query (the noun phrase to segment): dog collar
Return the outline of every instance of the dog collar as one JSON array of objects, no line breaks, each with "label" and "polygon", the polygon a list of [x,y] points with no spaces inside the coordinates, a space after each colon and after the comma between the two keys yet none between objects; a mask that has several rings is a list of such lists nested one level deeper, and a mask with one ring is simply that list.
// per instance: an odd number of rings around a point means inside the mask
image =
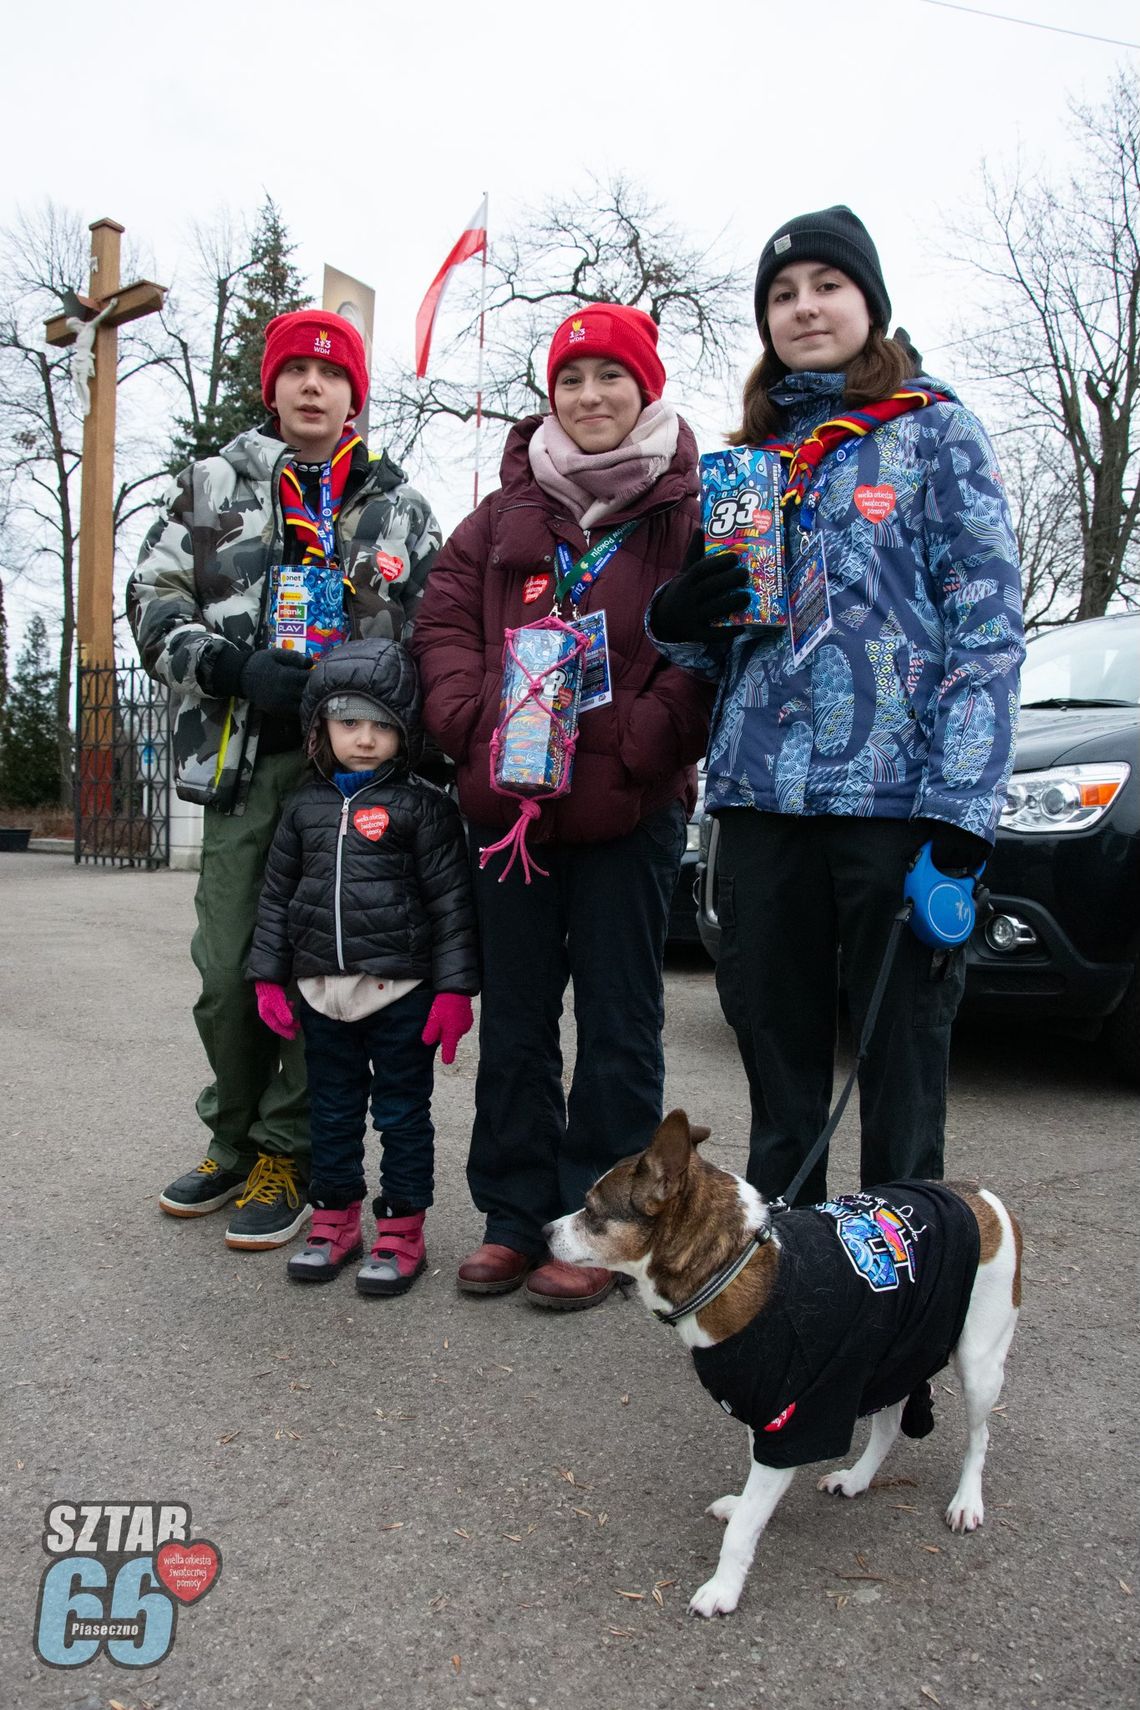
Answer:
[{"label": "dog collar", "polygon": [[748,1264],[757,1249],[770,1242],[772,1231],[770,1221],[754,1233],[745,1249],[735,1258],[713,1275],[699,1291],[682,1304],[669,1311],[654,1309],[654,1316],[665,1324],[674,1325],[686,1315],[700,1311],[720,1295]]}]

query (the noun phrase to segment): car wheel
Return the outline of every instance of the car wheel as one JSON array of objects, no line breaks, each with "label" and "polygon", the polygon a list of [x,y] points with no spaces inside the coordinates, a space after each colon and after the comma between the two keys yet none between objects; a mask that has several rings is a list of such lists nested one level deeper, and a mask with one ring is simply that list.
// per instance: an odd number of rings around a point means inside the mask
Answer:
[{"label": "car wheel", "polygon": [[1140,963],[1134,969],[1131,980],[1117,1008],[1105,1021],[1102,1037],[1114,1066],[1123,1077],[1134,1084],[1140,1084]]}]

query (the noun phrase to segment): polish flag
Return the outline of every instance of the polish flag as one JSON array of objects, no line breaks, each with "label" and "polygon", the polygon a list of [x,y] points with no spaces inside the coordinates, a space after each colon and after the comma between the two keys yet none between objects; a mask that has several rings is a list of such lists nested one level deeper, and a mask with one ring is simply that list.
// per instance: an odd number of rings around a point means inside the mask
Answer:
[{"label": "polish flag", "polygon": [[486,195],[434,278],[417,314],[415,328],[416,378],[424,378],[427,370],[434,321],[444,292],[454,269],[480,252],[486,254],[487,242],[487,211],[488,201]]}]

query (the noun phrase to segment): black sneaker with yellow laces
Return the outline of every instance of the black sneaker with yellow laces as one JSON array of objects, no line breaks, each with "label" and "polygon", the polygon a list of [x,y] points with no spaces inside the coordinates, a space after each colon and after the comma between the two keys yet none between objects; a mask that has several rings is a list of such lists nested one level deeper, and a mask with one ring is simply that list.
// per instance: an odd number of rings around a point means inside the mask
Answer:
[{"label": "black sneaker with yellow laces", "polygon": [[159,1197],[159,1205],[164,1212],[176,1217],[198,1217],[215,1211],[241,1193],[246,1181],[246,1172],[223,1169],[215,1160],[207,1158],[193,1170],[181,1176],[171,1183]]},{"label": "black sneaker with yellow laces", "polygon": [[258,1159],[238,1200],[225,1237],[226,1244],[233,1248],[248,1250],[264,1250],[282,1246],[295,1236],[310,1218],[312,1209],[308,1199],[308,1184],[301,1176],[294,1161],[286,1157],[261,1154]]}]

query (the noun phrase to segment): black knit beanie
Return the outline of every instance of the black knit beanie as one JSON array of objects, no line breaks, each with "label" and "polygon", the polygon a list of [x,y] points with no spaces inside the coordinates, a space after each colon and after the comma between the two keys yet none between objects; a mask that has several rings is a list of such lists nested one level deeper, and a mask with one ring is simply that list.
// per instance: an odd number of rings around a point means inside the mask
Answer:
[{"label": "black knit beanie", "polygon": [[756,322],[763,335],[769,287],[780,270],[790,262],[811,261],[830,264],[847,274],[864,292],[872,322],[886,329],[892,311],[875,245],[862,221],[845,205],[837,205],[827,209],[801,215],[779,227],[765,244],[759,263],[754,298]]}]

